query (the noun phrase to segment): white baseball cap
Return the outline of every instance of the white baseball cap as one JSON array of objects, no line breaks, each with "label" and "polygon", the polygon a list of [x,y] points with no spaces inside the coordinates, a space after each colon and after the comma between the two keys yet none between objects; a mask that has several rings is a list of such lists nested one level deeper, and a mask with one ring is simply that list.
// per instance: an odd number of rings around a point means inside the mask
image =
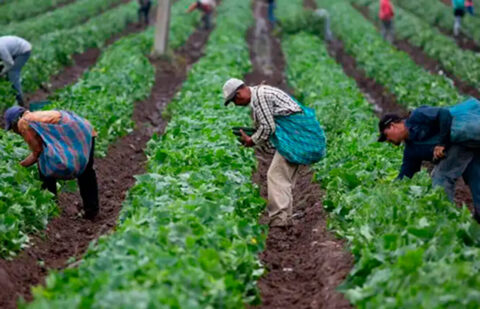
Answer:
[{"label": "white baseball cap", "polygon": [[227,106],[233,99],[235,95],[237,90],[241,87],[245,85],[245,84],[242,80],[234,78],[230,78],[224,85],[223,88],[223,93],[225,101],[225,106]]}]

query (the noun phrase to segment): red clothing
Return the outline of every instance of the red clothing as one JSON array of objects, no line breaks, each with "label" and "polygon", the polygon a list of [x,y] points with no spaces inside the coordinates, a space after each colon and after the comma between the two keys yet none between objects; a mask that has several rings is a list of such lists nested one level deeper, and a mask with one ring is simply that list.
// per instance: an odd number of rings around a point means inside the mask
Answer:
[{"label": "red clothing", "polygon": [[393,7],[390,1],[391,0],[380,0],[380,5],[379,18],[384,21],[388,21],[392,19],[393,19],[394,16]]}]

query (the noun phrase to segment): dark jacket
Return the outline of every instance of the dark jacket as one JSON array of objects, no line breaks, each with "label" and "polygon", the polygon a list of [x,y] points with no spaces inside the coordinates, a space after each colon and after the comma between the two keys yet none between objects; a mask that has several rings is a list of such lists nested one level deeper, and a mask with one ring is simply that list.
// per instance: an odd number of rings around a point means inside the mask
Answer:
[{"label": "dark jacket", "polygon": [[398,179],[405,177],[411,178],[416,172],[420,171],[422,162],[425,161],[432,161],[434,148],[437,146],[444,146],[448,148],[450,141],[450,130],[452,122],[452,117],[448,109],[435,107],[422,106],[412,112],[410,116],[405,122],[409,132],[409,136],[405,143],[405,147],[402,167]]}]

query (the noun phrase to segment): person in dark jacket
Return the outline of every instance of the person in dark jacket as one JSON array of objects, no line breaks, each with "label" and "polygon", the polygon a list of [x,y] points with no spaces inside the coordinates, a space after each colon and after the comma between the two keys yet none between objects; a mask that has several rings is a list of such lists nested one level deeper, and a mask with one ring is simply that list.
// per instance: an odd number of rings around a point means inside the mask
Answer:
[{"label": "person in dark jacket", "polygon": [[151,7],[151,0],[139,0],[138,19],[140,24],[142,21],[142,15],[147,26],[149,23],[149,14]]},{"label": "person in dark jacket", "polygon": [[432,181],[435,186],[443,186],[450,200],[453,201],[456,181],[462,176],[470,188],[475,206],[474,218],[480,223],[480,149],[460,144],[451,143],[450,138],[451,127],[453,118],[449,110],[445,108],[423,106],[414,110],[406,119],[394,114],[388,114],[382,117],[379,123],[379,129],[380,133],[379,142],[389,142],[395,145],[405,144],[403,162],[397,179],[410,178],[421,169],[422,162],[427,161],[437,163],[432,174]]}]

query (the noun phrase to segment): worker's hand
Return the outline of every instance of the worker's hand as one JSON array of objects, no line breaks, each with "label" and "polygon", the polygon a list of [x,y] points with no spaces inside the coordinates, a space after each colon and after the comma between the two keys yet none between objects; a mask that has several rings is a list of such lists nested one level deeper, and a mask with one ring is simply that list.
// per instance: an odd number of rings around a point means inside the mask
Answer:
[{"label": "worker's hand", "polygon": [[438,160],[439,159],[443,159],[445,156],[445,147],[443,146],[436,146],[434,149],[434,159]]},{"label": "worker's hand", "polygon": [[240,130],[241,135],[240,139],[243,145],[247,147],[253,147],[255,145],[251,137],[246,134],[245,133],[243,130]]}]

